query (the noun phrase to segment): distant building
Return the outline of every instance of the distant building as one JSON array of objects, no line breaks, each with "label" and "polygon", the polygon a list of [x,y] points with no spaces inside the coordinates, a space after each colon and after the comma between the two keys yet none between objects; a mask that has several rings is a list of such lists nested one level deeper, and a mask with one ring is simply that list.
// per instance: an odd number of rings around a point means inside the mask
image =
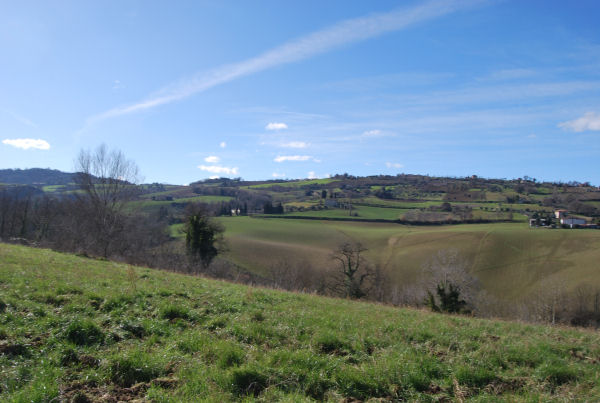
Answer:
[{"label": "distant building", "polygon": [[529,226],[532,227],[538,227],[542,226],[543,227],[547,226],[547,222],[546,219],[541,219],[537,218],[539,219],[530,219],[529,222]]},{"label": "distant building", "polygon": [[577,218],[563,218],[560,220],[560,224],[570,226],[572,229],[574,225],[575,226],[585,225],[586,224],[586,220],[585,219]]},{"label": "distant building", "polygon": [[556,219],[561,219],[567,216],[568,212],[567,210],[559,209],[560,210],[556,210],[554,214]]}]

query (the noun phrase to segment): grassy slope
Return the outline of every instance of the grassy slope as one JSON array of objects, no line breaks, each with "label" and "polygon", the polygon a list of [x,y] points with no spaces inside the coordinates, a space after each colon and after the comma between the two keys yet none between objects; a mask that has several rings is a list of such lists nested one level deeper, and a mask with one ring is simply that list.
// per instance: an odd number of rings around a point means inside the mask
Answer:
[{"label": "grassy slope", "polygon": [[0,401],[50,401],[58,397],[66,400],[84,392],[88,398],[146,398],[158,401],[235,401],[247,395],[249,399],[296,401],[381,398],[432,401],[446,398],[479,401],[528,401],[599,400],[600,336],[594,332],[441,315],[407,309],[398,309],[350,301],[270,291],[107,262],[96,261],[48,251],[0,244],[0,298],[3,303],[0,325]]},{"label": "grassy slope", "polygon": [[226,238],[229,244],[231,258],[237,263],[259,272],[282,259],[306,259],[318,266],[330,265],[329,254],[340,242],[350,239],[360,241],[369,248],[368,259],[388,269],[399,284],[414,280],[421,267],[440,250],[455,249],[468,261],[472,271],[480,280],[487,290],[498,297],[510,299],[518,298],[535,289],[542,278],[556,279],[569,290],[583,282],[600,287],[600,231],[586,230],[565,230],[531,229],[525,223],[479,224],[448,226],[405,226],[393,224],[274,219],[256,219],[245,217],[221,218],[226,228]]}]

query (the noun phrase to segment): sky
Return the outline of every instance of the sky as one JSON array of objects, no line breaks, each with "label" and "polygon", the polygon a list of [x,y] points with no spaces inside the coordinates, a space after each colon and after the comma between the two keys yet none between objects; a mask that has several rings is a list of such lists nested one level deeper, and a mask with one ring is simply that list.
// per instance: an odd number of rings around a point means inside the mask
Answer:
[{"label": "sky", "polygon": [[138,165],[145,182],[184,184],[211,177],[241,177],[247,180],[326,177],[338,173],[365,175],[409,173],[445,176],[503,178],[533,177],[539,180],[600,183],[600,4],[595,0],[541,0],[311,1],[161,1],[111,0],[99,2],[65,1],[0,1],[0,168],[50,168],[73,172],[76,154],[103,144],[121,151]]}]

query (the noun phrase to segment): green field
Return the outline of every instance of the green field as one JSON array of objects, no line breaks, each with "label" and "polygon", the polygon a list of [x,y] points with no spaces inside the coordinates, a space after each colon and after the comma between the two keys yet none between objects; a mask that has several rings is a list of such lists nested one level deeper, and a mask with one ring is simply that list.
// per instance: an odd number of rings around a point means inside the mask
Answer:
[{"label": "green field", "polygon": [[254,189],[258,189],[267,188],[275,186],[288,187],[298,187],[312,185],[318,185],[327,184],[335,181],[335,179],[327,178],[321,179],[315,179],[294,181],[267,183],[249,186],[249,188]]},{"label": "green field", "polygon": [[318,217],[341,218],[358,219],[356,220],[367,219],[371,219],[396,220],[400,218],[402,214],[406,213],[409,209],[388,208],[365,206],[353,206],[352,210],[346,209],[334,208],[330,208],[319,210],[312,210],[292,212],[288,214],[294,216]]},{"label": "green field", "polygon": [[233,200],[233,198],[228,196],[221,196],[203,195],[198,196],[186,197],[179,198],[175,198],[172,200],[139,200],[130,202],[132,208],[150,209],[156,207],[164,206],[168,206],[174,203],[214,203],[227,202]]},{"label": "green field", "polygon": [[0,244],[0,400],[8,402],[95,401],[133,400],[167,402],[209,401],[366,401],[478,401],[534,402],[543,401],[599,401],[600,337],[597,332],[435,314],[411,309],[401,309],[352,301],[273,291],[78,257],[46,250]]},{"label": "green field", "polygon": [[284,259],[293,261],[306,260],[318,267],[331,267],[330,254],[337,245],[346,240],[360,241],[368,248],[367,257],[373,264],[377,264],[389,271],[397,285],[408,284],[417,278],[423,266],[439,251],[456,250],[486,290],[501,299],[510,300],[522,298],[537,290],[541,280],[556,280],[568,291],[583,283],[600,287],[600,231],[594,230],[531,229],[524,223],[468,224],[441,226],[409,226],[394,224],[284,219],[271,218],[227,217],[218,220],[224,224],[229,248],[228,257],[239,265],[259,273]]}]

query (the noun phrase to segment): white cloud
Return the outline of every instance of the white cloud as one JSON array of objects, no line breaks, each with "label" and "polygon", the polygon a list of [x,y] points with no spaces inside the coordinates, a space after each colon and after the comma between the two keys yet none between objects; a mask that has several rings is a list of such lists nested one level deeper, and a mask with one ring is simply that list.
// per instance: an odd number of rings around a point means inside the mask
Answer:
[{"label": "white cloud", "polygon": [[209,179],[219,179],[219,176],[217,175],[212,175],[214,176],[210,176]]},{"label": "white cloud", "polygon": [[277,156],[274,160],[275,162],[294,161],[307,161],[312,159],[312,157],[311,156],[303,155],[293,155],[289,156]]},{"label": "white cloud", "polygon": [[222,141],[224,142],[222,142],[218,145],[222,148],[226,148],[227,145],[226,142]]},{"label": "white cloud", "polygon": [[238,173],[238,168],[236,167],[229,167],[214,165],[207,166],[205,165],[199,165],[198,168],[204,171],[210,172],[213,173],[218,174],[237,175]]},{"label": "white cloud", "polygon": [[306,59],[316,55],[325,53],[347,44],[366,40],[390,32],[401,30],[421,22],[443,16],[459,10],[479,4],[482,0],[432,0],[424,3],[394,10],[390,12],[373,14],[366,16],[342,21],[332,26],[291,41],[249,59],[240,62],[222,66],[211,71],[199,73],[192,77],[167,86],[143,100],[136,103],[114,108],[88,119],[86,123],[87,126],[101,120],[145,110],[180,100],[224,83],[278,66]]},{"label": "white cloud", "polygon": [[281,173],[273,172],[272,175],[272,177],[277,178],[281,178],[286,177],[286,174],[285,173]]},{"label": "white cloud", "polygon": [[588,112],[581,117],[573,120],[560,123],[558,126],[566,130],[577,132],[590,131],[600,131],[600,113]]},{"label": "white cloud", "polygon": [[374,130],[370,130],[363,132],[362,136],[365,137],[377,137],[382,135],[382,134],[381,130],[376,129]]},{"label": "white cloud", "polygon": [[17,139],[6,139],[2,141],[2,143],[18,148],[24,149],[26,150],[31,148],[43,150],[47,150],[50,149],[50,145],[47,141],[40,139],[21,138]]},{"label": "white cloud", "polygon": [[278,122],[269,122],[265,127],[266,130],[276,131],[283,130],[288,128],[287,124]]},{"label": "white cloud", "polygon": [[405,167],[403,166],[405,165],[398,163],[386,162],[386,163],[387,168],[397,168],[397,169]]},{"label": "white cloud", "polygon": [[204,157],[204,161],[208,163],[218,163],[220,160],[220,158],[216,156],[209,156],[205,158]]},{"label": "white cloud", "polygon": [[314,171],[310,171],[309,173],[308,171],[308,179],[317,179],[317,177]]},{"label": "white cloud", "polygon": [[281,147],[292,148],[307,148],[309,145],[309,143],[298,141],[294,141],[290,142],[281,144]]}]

